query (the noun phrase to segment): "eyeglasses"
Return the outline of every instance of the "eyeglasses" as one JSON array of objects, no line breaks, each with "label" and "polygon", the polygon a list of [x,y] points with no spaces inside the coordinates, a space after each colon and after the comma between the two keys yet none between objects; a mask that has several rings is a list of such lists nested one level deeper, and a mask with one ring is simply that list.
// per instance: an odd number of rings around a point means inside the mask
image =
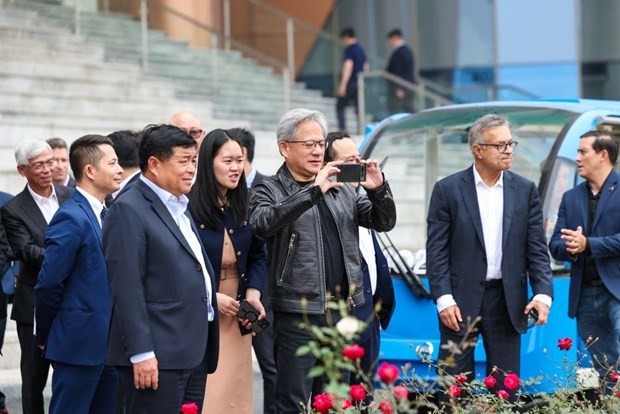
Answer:
[{"label": "eyeglasses", "polygon": [[477,143],[477,145],[484,146],[492,146],[496,148],[499,152],[504,153],[506,152],[508,148],[509,148],[513,149],[517,147],[518,143],[517,141],[507,141],[509,142],[504,142],[492,144],[481,143]]},{"label": "eyeglasses", "polygon": [[50,169],[52,169],[57,166],[58,162],[56,159],[51,159],[45,162],[38,162],[34,164],[30,165],[26,165],[26,167],[32,168],[35,172],[39,172],[43,171],[46,166]]},{"label": "eyeglasses", "polygon": [[199,139],[201,136],[204,130],[202,129],[193,129],[187,132],[187,133],[193,137],[195,139]]},{"label": "eyeglasses", "polygon": [[326,141],[324,140],[305,140],[307,141],[300,140],[297,140],[293,141],[286,141],[289,143],[297,143],[302,145],[304,149],[308,150],[312,150],[313,149],[317,146],[322,149],[324,149],[326,145]]}]

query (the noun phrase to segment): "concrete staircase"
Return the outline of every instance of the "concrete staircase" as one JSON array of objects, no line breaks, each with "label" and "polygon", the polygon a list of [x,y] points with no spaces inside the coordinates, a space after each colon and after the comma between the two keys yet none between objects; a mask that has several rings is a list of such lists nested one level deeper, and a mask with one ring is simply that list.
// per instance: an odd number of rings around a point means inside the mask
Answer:
[{"label": "concrete staircase", "polygon": [[[70,141],[86,133],[106,133],[121,129],[140,129],[151,123],[167,122],[171,114],[179,110],[191,110],[201,119],[206,128],[247,126],[257,134],[256,164],[258,169],[267,173],[274,173],[281,161],[274,138],[275,127],[284,110],[284,87],[280,76],[233,51],[189,48],[185,43],[168,39],[159,31],[149,30],[150,59],[148,72],[143,72],[139,64],[140,50],[140,24],[129,16],[122,14],[83,12],[81,36],[72,35],[73,9],[27,0],[0,0],[0,143],[0,189],[14,193],[20,191],[25,182],[15,173],[13,152],[18,140],[28,137],[47,139],[52,136],[60,136]],[[303,84],[295,83],[291,90],[292,107],[304,106],[322,111],[335,129],[335,99],[322,97],[319,92],[305,89]],[[348,118],[348,126],[357,125],[352,111]]]}]

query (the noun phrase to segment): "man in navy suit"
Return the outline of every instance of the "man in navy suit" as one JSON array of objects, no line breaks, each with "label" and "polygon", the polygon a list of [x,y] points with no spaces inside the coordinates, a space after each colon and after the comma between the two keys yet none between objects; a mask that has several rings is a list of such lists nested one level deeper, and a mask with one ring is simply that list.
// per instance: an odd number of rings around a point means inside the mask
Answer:
[{"label": "man in navy suit", "polygon": [[104,197],[119,188],[122,172],[110,140],[101,135],[86,135],[73,142],[70,149],[70,163],[76,177],[77,185],[71,200],[61,206],[50,223],[45,234],[45,256],[35,289],[37,342],[44,350],[44,356],[53,363],[52,396],[49,413],[113,413],[118,380],[114,371],[105,367],[106,352],[111,304],[111,297],[102,245],[101,223],[105,215]]},{"label": "man in navy suit", "polygon": [[[388,42],[392,50],[387,66],[386,71],[391,74],[411,83],[415,83],[414,68],[414,57],[413,52],[410,47],[406,44],[400,29],[393,29],[388,34]],[[412,91],[401,86],[393,82],[388,82],[388,109],[391,114],[402,112],[413,112],[413,96]]]},{"label": "man in navy suit", "polygon": [[140,175],[139,160],[139,147],[140,139],[137,133],[129,130],[116,131],[108,135],[112,142],[117,155],[119,164],[123,168],[122,179],[119,189],[113,193],[107,195],[105,201],[106,207],[110,208],[115,199],[129,187],[135,184]]},{"label": "man in navy suit", "polygon": [[[358,344],[365,349],[365,353],[360,362],[362,371],[372,378],[379,357],[380,337],[380,328],[387,329],[395,307],[394,292],[389,268],[386,258],[382,252],[374,232],[360,225],[359,230],[361,265],[363,276],[363,291],[365,299],[364,304],[355,307],[352,313],[359,319],[368,323],[366,329],[361,333]],[[348,163],[355,163],[361,160],[357,147],[346,131],[328,133],[326,140],[326,148],[324,158],[324,162],[341,161]],[[359,378],[351,376],[351,383],[360,383]],[[378,303],[380,305],[379,312],[375,315],[375,307]],[[357,187],[359,183],[350,183]],[[370,388],[373,384],[367,384]]]},{"label": "man in navy suit", "polygon": [[219,341],[213,270],[207,258],[187,209],[188,198],[184,195],[189,192],[196,167],[197,143],[189,134],[172,125],[151,125],[144,129],[139,151],[141,175],[134,185],[114,202],[105,221],[103,242],[113,296],[113,308],[108,349],[108,363],[118,367],[122,393],[128,413],[178,413],[182,403],[190,402],[187,396],[188,385],[202,381],[201,392],[193,402],[202,405],[207,372],[214,372],[217,366]]},{"label": "man in navy suit", "polygon": [[2,207],[2,219],[11,249],[15,257],[20,261],[21,265],[15,289],[11,318],[16,321],[21,352],[20,369],[22,381],[22,409],[24,414],[41,414],[45,413],[43,392],[47,381],[50,363],[42,355],[42,351],[36,344],[34,332],[34,289],[44,256],[44,233],[49,223],[59,206],[70,198],[73,190],[65,186],[53,184],[53,172],[57,162],[49,145],[43,140],[30,139],[20,141],[15,151],[18,173],[27,179],[27,184],[24,189]]},{"label": "man in navy suit", "polygon": [[[484,342],[487,360],[487,374],[498,375],[498,385],[503,383],[502,373],[509,372],[520,374],[520,335],[527,330],[527,313],[534,307],[538,312],[537,324],[546,324],[553,294],[551,270],[543,230],[541,201],[535,184],[510,171],[515,143],[512,137],[507,119],[499,115],[487,114],[478,119],[469,130],[469,144],[474,160],[474,165],[435,183],[429,206],[426,253],[427,257],[427,272],[433,297],[437,302],[440,324],[441,344],[476,342],[480,333]],[[467,374],[470,380],[474,379],[474,347],[470,346],[454,356],[454,365],[441,368],[448,374]],[[439,353],[440,363],[447,360],[452,350],[442,347]],[[532,300],[528,300],[528,277],[534,296]],[[465,338],[466,333],[474,322],[477,330]]]},{"label": "man in navy suit", "polygon": [[620,353],[620,282],[618,275],[620,263],[620,195],[617,189],[620,184],[620,176],[614,169],[618,154],[618,142],[606,132],[590,131],[581,136],[576,159],[579,174],[585,181],[564,194],[560,205],[557,222],[549,245],[552,256],[557,260],[571,262],[571,276],[569,296],[569,316],[577,319],[578,334],[585,343],[602,380],[617,370]]}]

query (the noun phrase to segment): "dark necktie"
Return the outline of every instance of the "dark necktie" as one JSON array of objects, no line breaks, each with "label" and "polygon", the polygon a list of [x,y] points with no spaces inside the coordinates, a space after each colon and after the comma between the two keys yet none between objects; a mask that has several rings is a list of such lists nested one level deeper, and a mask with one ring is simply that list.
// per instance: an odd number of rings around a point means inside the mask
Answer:
[{"label": "dark necktie", "polygon": [[100,217],[102,224],[104,220],[107,213],[107,211],[108,209],[104,206],[100,214]]}]

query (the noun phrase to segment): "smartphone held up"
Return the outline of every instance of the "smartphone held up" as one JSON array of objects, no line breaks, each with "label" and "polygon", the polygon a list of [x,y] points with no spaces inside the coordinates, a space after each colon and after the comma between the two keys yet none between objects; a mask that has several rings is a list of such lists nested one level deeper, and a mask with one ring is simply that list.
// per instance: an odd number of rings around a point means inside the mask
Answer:
[{"label": "smartphone held up", "polygon": [[358,163],[347,163],[337,166],[340,171],[336,176],[336,180],[339,182],[362,182],[366,180],[366,165]]}]

